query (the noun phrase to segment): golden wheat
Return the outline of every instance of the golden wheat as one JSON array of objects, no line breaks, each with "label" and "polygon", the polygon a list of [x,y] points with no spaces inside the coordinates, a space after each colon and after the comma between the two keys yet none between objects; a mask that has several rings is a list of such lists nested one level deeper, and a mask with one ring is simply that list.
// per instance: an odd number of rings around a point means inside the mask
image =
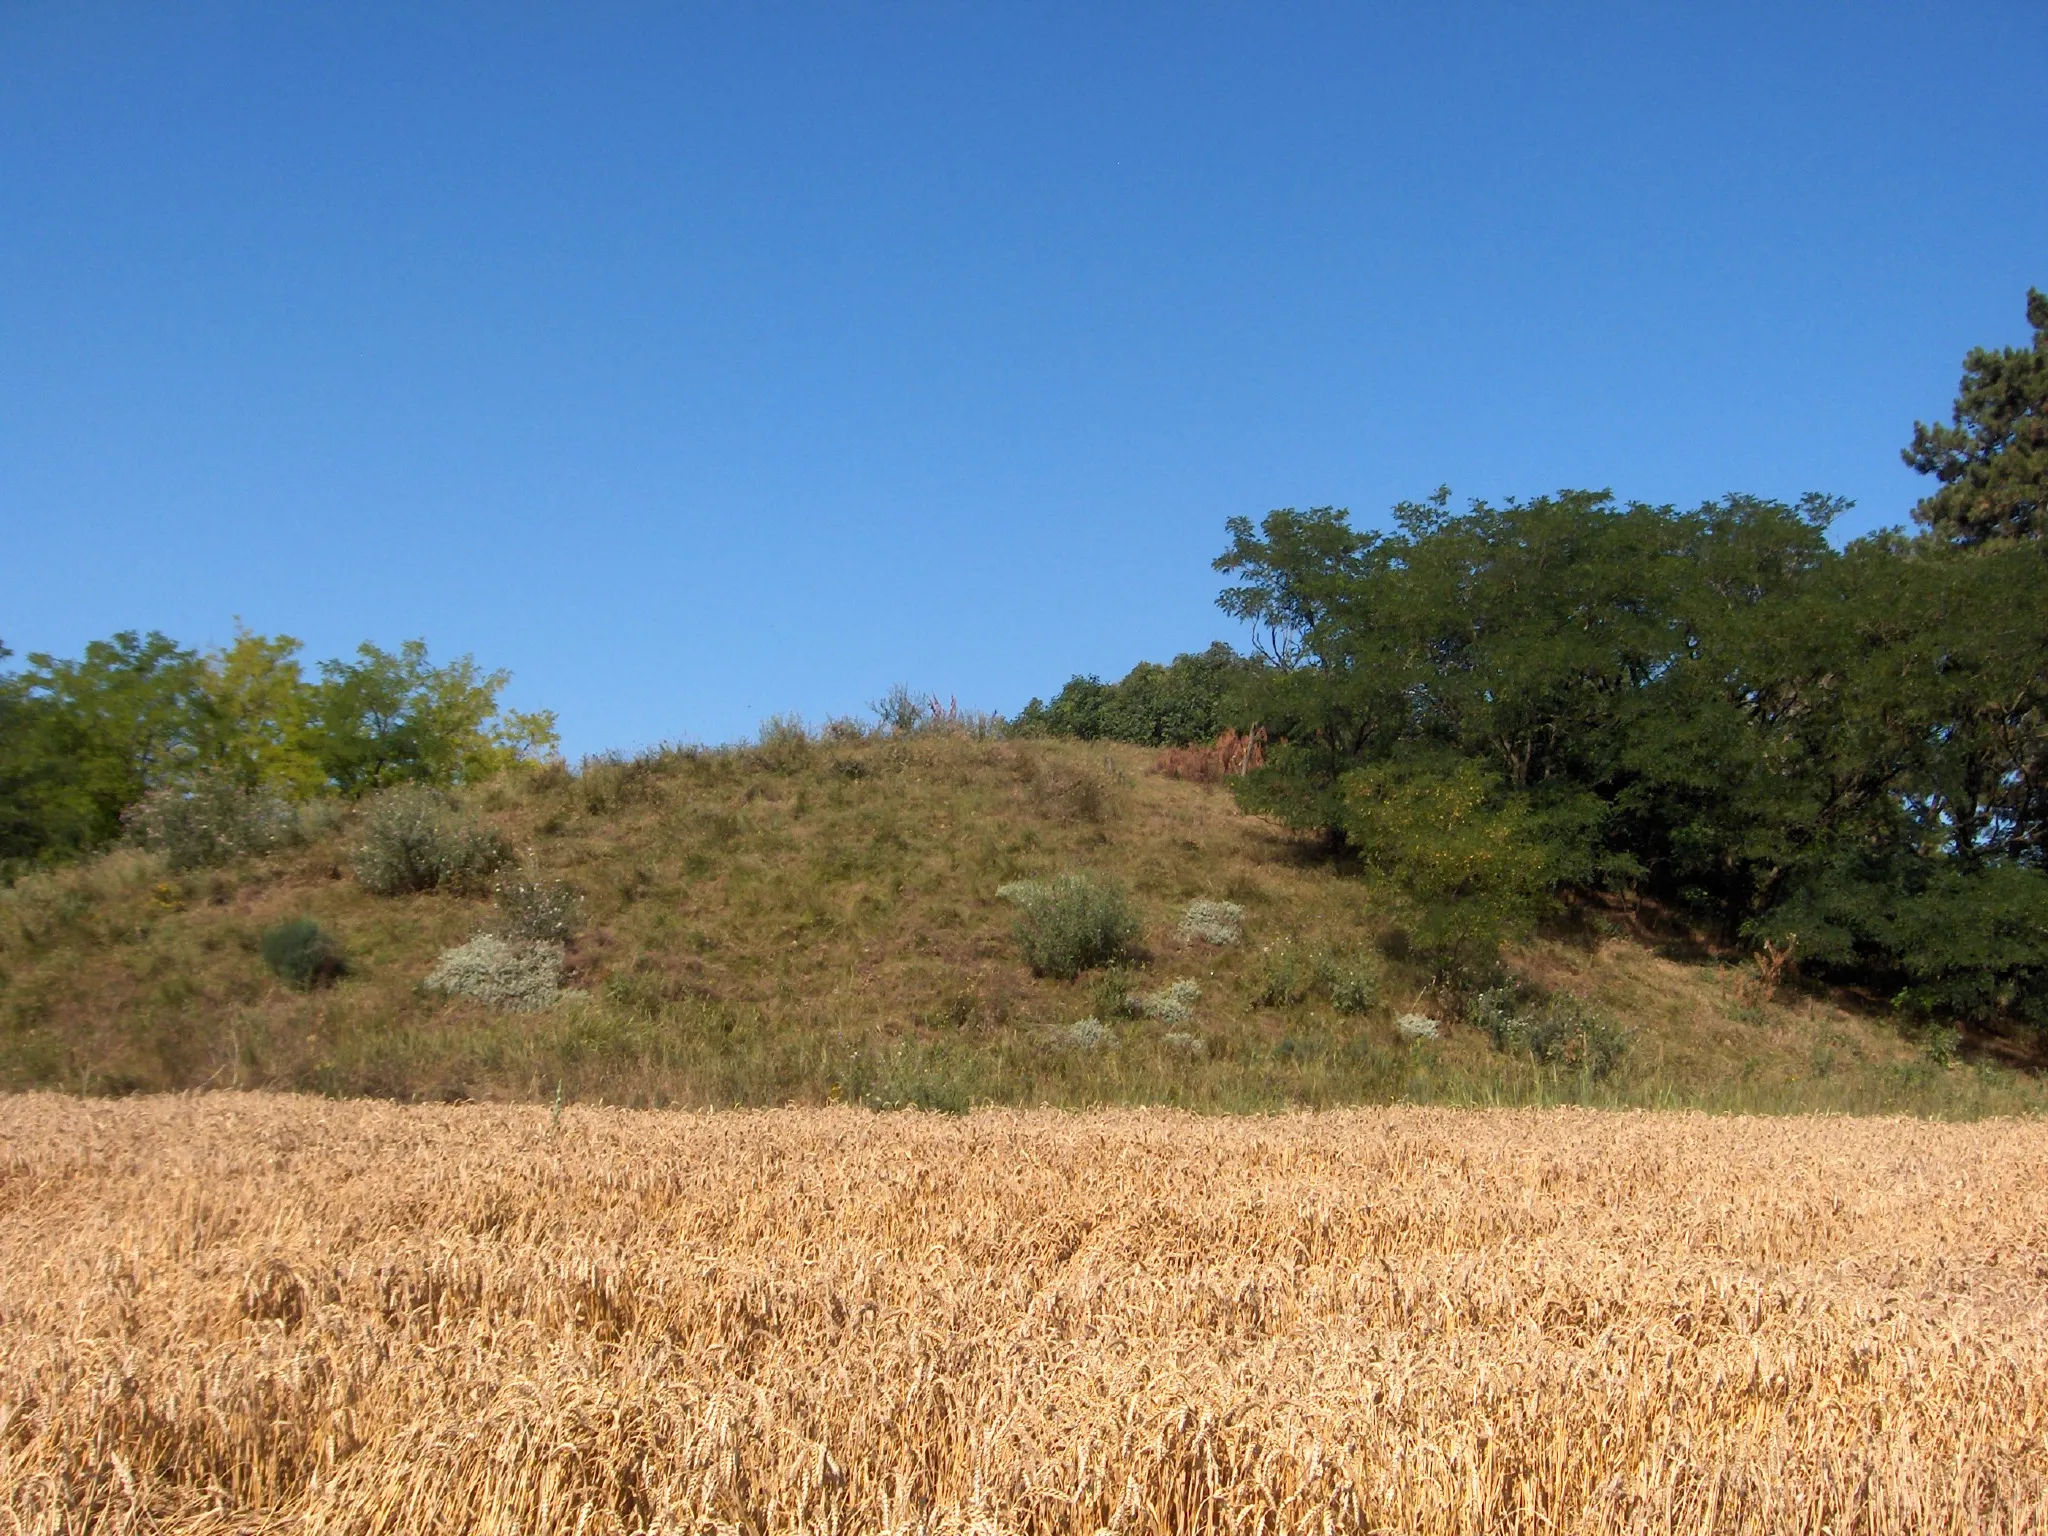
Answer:
[{"label": "golden wheat", "polygon": [[17,1530],[570,1531],[2022,1531],[2048,1526],[2048,1126],[1403,1109],[1231,1121],[1162,1113],[989,1112],[955,1119],[831,1109],[709,1114],[382,1105],[222,1095],[103,1103],[39,1096],[0,1101],[0,1504]]}]

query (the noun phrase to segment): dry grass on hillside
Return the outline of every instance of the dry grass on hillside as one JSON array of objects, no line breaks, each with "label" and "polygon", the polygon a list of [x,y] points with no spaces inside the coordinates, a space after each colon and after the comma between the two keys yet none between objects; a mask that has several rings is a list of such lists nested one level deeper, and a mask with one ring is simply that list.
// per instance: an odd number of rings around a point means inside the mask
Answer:
[{"label": "dry grass on hillside", "polygon": [[[0,890],[0,1087],[111,1093],[191,1088],[282,1088],[406,1099],[553,1099],[696,1107],[844,1101],[957,1109],[985,1103],[1163,1103],[1225,1111],[1389,1100],[1523,1102],[1562,1099],[1747,1109],[2007,1113],[2048,1104],[2039,1079],[1984,1063],[1951,1072],[1891,1024],[1788,992],[1780,1003],[1749,1004],[1733,966],[1663,963],[1634,940],[1583,933],[1520,957],[1525,972],[1578,993],[1638,1033],[1616,1076],[1588,1084],[1495,1053],[1479,1031],[1455,1027],[1419,1048],[1394,1027],[1404,1010],[1443,1011],[1414,970],[1375,955],[1390,920],[1379,892],[1276,826],[1239,813],[1227,788],[1162,778],[1139,748],[938,734],[667,752],[496,779],[464,796],[540,880],[565,882],[583,895],[585,924],[568,951],[576,995],[560,1008],[517,1016],[422,989],[439,954],[499,920],[485,893],[372,896],[346,873],[361,817],[350,815],[306,847],[180,876],[132,850]],[[1000,886],[1079,869],[1123,882],[1145,923],[1145,963],[1124,980],[1135,991],[1194,981],[1201,996],[1184,1024],[1118,1019],[1102,1049],[1076,1049],[1070,1026],[1105,1009],[1098,975],[1067,983],[1029,973]],[[265,929],[301,915],[317,919],[346,947],[351,970],[335,988],[296,993],[268,974],[257,950]],[[1274,986],[1272,968],[1320,955],[1384,970],[1377,1007],[1340,1013],[1325,992]],[[1243,906],[1245,943],[1224,949],[1180,942],[1177,920],[1197,897]]]},{"label": "dry grass on hillside", "polygon": [[106,1103],[41,1096],[0,1101],[0,1500],[18,1531],[285,1529],[316,1532],[731,1530],[1133,1531],[2021,1531],[2048,1522],[2048,1126],[1405,1109],[1234,1121],[1152,1112],[879,1116],[846,1108],[701,1115],[495,1107],[420,1108],[225,1095]]}]

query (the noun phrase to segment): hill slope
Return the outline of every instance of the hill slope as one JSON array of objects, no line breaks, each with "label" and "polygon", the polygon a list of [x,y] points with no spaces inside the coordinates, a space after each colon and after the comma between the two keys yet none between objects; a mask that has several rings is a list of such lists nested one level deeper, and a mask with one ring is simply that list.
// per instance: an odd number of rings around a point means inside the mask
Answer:
[{"label": "hill slope", "polygon": [[[574,994],[546,1012],[504,1013],[422,989],[438,955],[493,924],[489,893],[372,896],[349,874],[363,812],[351,812],[296,849],[183,876],[132,850],[0,892],[0,1085],[93,1091],[261,1086],[410,1098],[554,1098],[660,1105],[855,1101],[878,1105],[1152,1102],[1231,1110],[1394,1100],[1634,1103],[1748,1109],[1898,1109],[1954,1115],[2033,1110],[2048,1102],[2035,1076],[1987,1061],[1945,1067],[1887,1023],[1793,991],[1759,1002],[1734,966],[1681,963],[1616,930],[1547,938],[1511,959],[1525,980],[1579,996],[1633,1032],[1627,1056],[1604,1080],[1534,1062],[1451,1020],[1437,1041],[1406,1041],[1393,1021],[1409,1009],[1443,1015],[1420,975],[1382,956],[1390,921],[1367,884],[1289,834],[1239,812],[1225,789],[1160,777],[1137,749],[934,733],[837,742],[782,739],[758,750],[681,750],[501,777],[465,796],[535,877],[565,881],[584,895],[583,924],[567,955]],[[1035,978],[1020,959],[1002,884],[1071,870],[1096,870],[1128,885],[1146,923],[1142,962],[1128,975]],[[297,916],[312,916],[344,940],[351,972],[332,988],[296,993],[275,982],[256,952],[264,930]],[[1194,898],[1229,900],[1245,909],[1243,944],[1183,944],[1176,921]],[[1124,996],[1178,981],[1200,987],[1189,1019],[1119,1016]],[[1381,977],[1376,1005],[1341,1013],[1315,976],[1330,970]]]}]

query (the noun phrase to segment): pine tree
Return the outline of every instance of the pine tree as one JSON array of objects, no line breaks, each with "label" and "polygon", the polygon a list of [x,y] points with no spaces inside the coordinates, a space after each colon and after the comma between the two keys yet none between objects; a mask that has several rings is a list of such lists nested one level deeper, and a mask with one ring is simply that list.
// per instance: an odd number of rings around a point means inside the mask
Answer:
[{"label": "pine tree", "polygon": [[2025,313],[2035,333],[2032,348],[1973,349],[1967,356],[1951,427],[1916,423],[1912,443],[1901,455],[1914,470],[1937,477],[1942,488],[1919,503],[1913,515],[1939,539],[1955,545],[1978,545],[1989,539],[2040,538],[2048,527],[2048,296],[2030,288]]}]

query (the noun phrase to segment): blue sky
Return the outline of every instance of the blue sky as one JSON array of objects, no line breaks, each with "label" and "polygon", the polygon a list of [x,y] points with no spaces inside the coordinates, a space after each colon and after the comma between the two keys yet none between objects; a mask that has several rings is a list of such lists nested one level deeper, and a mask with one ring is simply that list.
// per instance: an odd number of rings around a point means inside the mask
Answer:
[{"label": "blue sky", "polygon": [[1283,505],[1346,504],[1365,522],[1445,481],[1461,499],[1597,485],[1656,502],[1824,490],[1856,499],[1853,531],[1905,519],[1920,485],[1896,457],[1915,419],[1946,415],[1966,348],[2024,341],[2023,291],[2048,284],[2048,207],[2035,162],[2048,133],[2048,5],[1982,4],[797,7],[10,5],[0,9],[0,640],[64,654],[121,627],[213,644],[246,623],[303,637],[315,657],[413,636],[515,671],[511,702],[557,709],[569,751],[741,737],[770,711],[856,712],[896,681],[1005,711],[1064,682],[1233,636],[1213,602],[1223,519]]}]

